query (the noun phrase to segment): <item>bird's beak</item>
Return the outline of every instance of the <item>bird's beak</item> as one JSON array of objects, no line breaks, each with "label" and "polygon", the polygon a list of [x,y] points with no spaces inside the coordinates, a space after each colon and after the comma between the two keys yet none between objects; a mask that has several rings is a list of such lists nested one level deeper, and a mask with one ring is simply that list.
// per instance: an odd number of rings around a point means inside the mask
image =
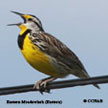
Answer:
[{"label": "bird's beak", "polygon": [[24,21],[25,24],[26,20],[24,16],[24,14],[18,12],[12,11],[11,12],[13,13],[20,16]]},{"label": "bird's beak", "polygon": [[[24,14],[18,12],[12,11],[11,12],[13,13],[20,16],[24,21],[25,24],[25,21]],[[9,24],[6,26],[19,26],[23,23],[18,23],[16,24]]]},{"label": "bird's beak", "polygon": [[23,23],[18,23],[16,24],[9,24],[6,26],[19,26]]},{"label": "bird's beak", "polygon": [[12,11],[11,12],[13,13],[22,17],[23,17],[24,14],[18,12]]}]

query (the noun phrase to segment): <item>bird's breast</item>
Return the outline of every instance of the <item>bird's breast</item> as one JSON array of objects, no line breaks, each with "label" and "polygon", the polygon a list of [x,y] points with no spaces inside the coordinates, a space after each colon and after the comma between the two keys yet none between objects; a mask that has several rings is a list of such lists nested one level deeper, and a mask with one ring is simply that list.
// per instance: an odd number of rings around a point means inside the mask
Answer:
[{"label": "bird's breast", "polygon": [[50,58],[45,54],[41,51],[40,51],[38,47],[33,44],[29,38],[29,35],[27,35],[24,40],[23,43],[23,49],[21,49],[21,51],[23,55],[29,64],[33,67],[39,71],[52,76],[56,76],[54,75],[58,73],[56,73],[56,68],[55,70],[53,66],[52,66]]},{"label": "bird's breast", "polygon": [[18,36],[18,45],[21,50],[23,49],[23,46],[24,40],[27,35],[30,31],[31,30],[26,30],[26,31]]}]

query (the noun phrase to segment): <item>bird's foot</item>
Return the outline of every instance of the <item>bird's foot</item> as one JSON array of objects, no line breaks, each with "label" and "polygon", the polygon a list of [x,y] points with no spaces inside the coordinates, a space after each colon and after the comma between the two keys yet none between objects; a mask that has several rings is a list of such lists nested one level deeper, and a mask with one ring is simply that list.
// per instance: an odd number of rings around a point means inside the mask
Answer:
[{"label": "bird's foot", "polygon": [[47,88],[47,83],[52,81],[56,79],[57,78],[51,77],[41,80],[37,81],[38,82],[34,85],[33,89],[38,89],[39,90],[42,95],[44,93],[42,92],[50,93],[50,89]]},{"label": "bird's foot", "polygon": [[44,93],[42,92],[50,93],[50,89],[46,88],[47,82],[42,80],[40,80],[36,82],[36,85],[35,83],[33,89],[35,89],[39,90],[42,95]]}]

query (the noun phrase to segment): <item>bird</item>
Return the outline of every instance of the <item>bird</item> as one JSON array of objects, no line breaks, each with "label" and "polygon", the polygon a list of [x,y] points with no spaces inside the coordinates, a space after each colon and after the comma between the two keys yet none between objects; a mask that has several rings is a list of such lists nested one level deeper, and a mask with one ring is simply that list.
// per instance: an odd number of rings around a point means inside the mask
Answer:
[{"label": "bird", "polygon": [[[13,13],[20,16],[24,21],[16,24],[9,24],[9,26],[14,26],[14,25],[18,26],[21,30],[21,31],[18,36],[18,45],[21,51],[21,52],[28,63],[35,69],[45,74],[49,75],[49,77],[45,78],[40,80],[35,83],[33,88],[36,89],[40,90],[42,87],[45,88],[47,84],[48,83],[53,81],[57,79],[58,78],[64,78],[69,75],[73,75],[79,78],[90,78],[90,77],[81,61],[80,60],[73,51],[72,51],[62,42],[52,35],[46,32],[45,31],[39,18],[33,15],[29,14],[25,14],[14,11],[10,11]],[[100,89],[100,88],[97,84],[93,84],[96,88]]]}]

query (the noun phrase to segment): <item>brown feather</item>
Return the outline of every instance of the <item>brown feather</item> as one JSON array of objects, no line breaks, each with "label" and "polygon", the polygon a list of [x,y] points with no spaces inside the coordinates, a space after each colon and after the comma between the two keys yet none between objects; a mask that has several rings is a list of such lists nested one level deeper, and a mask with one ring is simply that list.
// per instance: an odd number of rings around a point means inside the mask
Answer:
[{"label": "brown feather", "polygon": [[37,42],[37,41],[44,44],[41,44],[47,47],[46,48],[45,50],[39,49],[41,50],[45,53],[49,55],[50,56],[54,57],[58,60],[62,62],[71,68],[76,68],[80,70],[85,70],[84,66],[82,64],[76,55],[64,44],[59,40],[57,39],[53,36],[49,34],[44,32],[39,32],[41,33],[34,33],[31,35],[35,37],[33,39],[32,41],[36,46]]}]

